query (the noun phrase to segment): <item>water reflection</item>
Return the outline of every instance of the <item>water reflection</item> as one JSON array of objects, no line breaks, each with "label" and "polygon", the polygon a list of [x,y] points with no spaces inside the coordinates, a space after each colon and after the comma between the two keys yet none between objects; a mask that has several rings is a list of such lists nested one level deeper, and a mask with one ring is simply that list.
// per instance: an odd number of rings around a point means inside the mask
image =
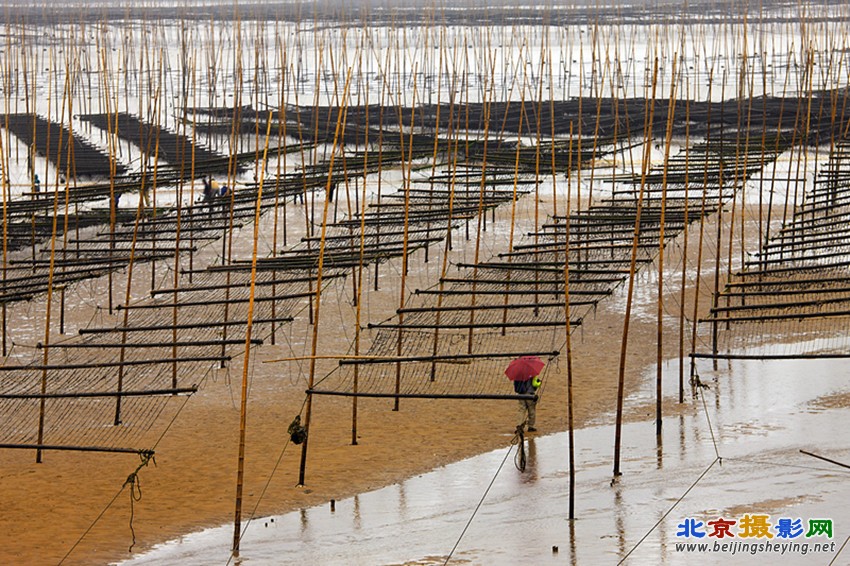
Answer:
[{"label": "water reflection", "polygon": [[360,531],[362,527],[361,521],[360,506],[360,496],[356,494],[353,498],[353,527],[356,531]]},{"label": "water reflection", "polygon": [[398,500],[399,520],[405,520],[408,518],[407,507],[406,487],[406,482],[402,482],[398,484]]},{"label": "water reflection", "polygon": [[306,534],[309,528],[308,514],[306,509],[303,508],[299,510],[301,529],[302,536]]},{"label": "water reflection", "polygon": [[526,465],[525,472],[522,476],[522,482],[532,484],[537,481],[538,477],[537,448],[535,437],[526,438]]},{"label": "water reflection", "polygon": [[578,562],[577,553],[576,537],[575,524],[575,519],[568,521],[569,529],[569,536],[570,558],[570,564],[575,566]]},{"label": "water reflection", "polygon": [[626,545],[625,524],[624,517],[626,513],[623,502],[622,489],[622,480],[620,479],[612,482],[614,494],[615,528],[618,546],[618,556],[623,559],[626,553]]},{"label": "water reflection", "polygon": [[656,469],[660,471],[663,467],[663,435],[656,435]]},{"label": "water reflection", "polygon": [[[817,411],[803,410],[817,399],[850,393],[850,385],[839,365],[817,362],[808,367],[805,387],[798,387],[799,368],[761,362],[735,364],[735,403],[696,398],[689,409],[668,420],[659,442],[649,420],[624,424],[626,474],[612,484],[610,470],[613,425],[577,430],[576,521],[567,520],[569,481],[566,433],[527,438],[527,470],[522,474],[508,462],[501,468],[507,447],[409,479],[403,483],[338,502],[340,509],[332,515],[325,505],[277,517],[274,529],[248,529],[242,543],[242,555],[253,564],[272,564],[282,555],[292,562],[321,564],[434,563],[433,557],[446,556],[474,511],[474,518],[454,557],[477,564],[557,564],[616,563],[629,553],[628,564],[682,563],[675,550],[676,526],[684,517],[754,512],[832,518],[836,525],[850,525],[850,484],[845,473],[826,473],[798,451],[817,446],[817,453],[842,462],[850,461],[850,437],[829,432],[843,429],[850,420],[850,408],[832,407]],[[195,566],[223,562],[229,557],[230,527],[193,534],[134,559],[133,564],[177,563]],[[689,488],[719,453],[724,459],[723,466],[714,465],[694,489]],[[479,509],[480,498],[492,480],[493,486]],[[710,430],[723,432],[716,436],[717,453]],[[795,564],[794,560],[779,559],[778,564]],[[352,514],[340,512],[351,504]],[[713,387],[701,394],[717,394]],[[771,388],[763,387],[769,375]],[[711,430],[705,413],[710,412]]]}]

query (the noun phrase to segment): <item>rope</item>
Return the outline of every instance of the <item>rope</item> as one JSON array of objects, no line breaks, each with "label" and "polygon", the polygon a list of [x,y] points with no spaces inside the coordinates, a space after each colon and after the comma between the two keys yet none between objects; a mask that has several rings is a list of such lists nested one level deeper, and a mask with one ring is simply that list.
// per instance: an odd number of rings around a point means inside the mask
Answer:
[{"label": "rope", "polygon": [[[246,533],[248,528],[255,517],[260,504],[263,500],[272,480],[282,461],[282,459],[290,443],[289,435],[284,445],[261,492],[249,517],[241,531],[239,538],[240,542]],[[301,416],[307,401],[307,396],[305,395],[304,401],[297,417]],[[235,556],[231,553],[226,564],[229,566]]]},{"label": "rope", "polygon": [[768,460],[741,458],[725,458],[724,462],[739,462],[773,466],[816,471],[820,471],[832,473],[841,473],[850,474],[850,471],[832,468],[827,468],[775,462]]},{"label": "rope", "polygon": [[[118,491],[79,538],[68,551],[60,560],[58,564],[63,564],[76,548],[83,540],[115,502],[130,482],[131,486],[131,507],[130,528],[133,535],[133,543],[130,547],[131,550],[135,542],[135,534],[133,528],[133,505],[134,497],[132,485],[138,486],[138,479],[137,475],[141,468],[147,465],[148,461],[153,461],[154,452],[150,451],[139,451],[141,462],[134,472],[130,474],[125,482]],[[139,487],[139,493],[137,501],[141,498],[141,492]]]},{"label": "rope", "polygon": [[496,472],[487,487],[484,493],[475,508],[473,512],[462,531],[455,544],[446,558],[444,565],[448,564],[461,541],[475,517],[507,460],[515,444],[517,444],[517,436],[515,436]]},{"label": "rope", "polygon": [[[722,464],[722,459],[719,453],[717,442],[714,433],[707,407],[704,394],[699,395],[701,396],[704,412],[708,426],[717,460],[721,460],[721,466]],[[699,382],[699,376],[695,375],[693,379],[697,388],[697,394],[701,393],[698,388],[706,388],[709,387]]]},{"label": "rope", "polygon": [[121,488],[104,508],[86,530],[57,564],[62,565],[65,561],[85,537],[94,527],[117,499],[124,490],[124,485]]},{"label": "rope", "polygon": [[645,540],[684,499],[690,492],[705,476],[716,463],[720,462],[720,458],[716,457],[711,463],[677,500],[673,504],[651,528],[618,563],[618,565],[623,564],[626,560]]},{"label": "rope", "polygon": [[133,526],[134,514],[134,503],[140,501],[142,497],[142,493],[138,473],[142,468],[147,466],[152,460],[155,466],[154,451],[143,451],[138,453],[141,461],[138,466],[128,477],[122,486],[122,490],[129,485],[130,509],[129,525],[132,537],[132,541],[127,552],[131,552],[136,543],[135,531]]},{"label": "rope", "polygon": [[839,557],[850,540],[850,535],[848,535],[848,536],[835,555],[832,559],[829,564],[829,566],[833,566],[838,558]]},{"label": "rope", "polygon": [[690,492],[706,475],[711,470],[715,464],[720,463],[722,466],[722,461],[705,400],[705,395],[699,390],[709,388],[699,380],[699,376],[695,375],[691,382],[696,389],[695,394],[700,394],[702,401],[703,408],[715,453],[715,458],[693,483],[688,488],[659,519],[643,537],[623,557],[618,564],[623,564],[627,559],[685,498]]},{"label": "rope", "polygon": [[520,472],[525,472],[527,461],[525,447],[523,425],[518,425],[516,431],[516,435],[510,444],[518,446],[518,450],[514,460],[515,466]]},{"label": "rope", "polygon": [[[125,482],[116,494],[87,528],[59,562],[60,565],[65,561],[111,507],[115,502],[129,482],[131,485],[131,490],[134,484],[138,486],[138,473],[142,467],[146,466],[148,460],[153,460],[154,452],[156,448],[173,425],[187,404],[191,396],[186,396],[183,402],[177,410],[172,418],[150,450],[140,451],[139,454],[142,461],[133,473],[130,474]],[[133,542],[130,547],[131,550],[135,542],[135,535],[132,524],[134,513],[132,500],[133,495],[131,491],[131,511],[130,526],[133,537]],[[199,386],[204,383],[210,374],[213,368],[210,368],[200,381]],[[139,500],[141,496],[141,492],[139,488]],[[146,455],[149,455],[146,460]]]}]

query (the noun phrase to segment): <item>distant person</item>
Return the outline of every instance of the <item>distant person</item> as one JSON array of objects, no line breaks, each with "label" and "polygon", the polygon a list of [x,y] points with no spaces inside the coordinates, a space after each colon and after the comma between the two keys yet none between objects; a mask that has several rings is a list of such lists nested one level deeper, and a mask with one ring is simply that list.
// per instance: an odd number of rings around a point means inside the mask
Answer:
[{"label": "distant person", "polygon": [[38,174],[33,175],[33,192],[37,194],[40,193],[40,187],[41,185],[40,180]]},{"label": "distant person", "polygon": [[[536,432],[536,399],[520,399],[519,403],[517,428],[520,429],[527,425],[527,432]],[[520,381],[514,381],[514,388],[516,393],[522,395],[536,395],[538,390],[542,383],[538,375],[531,379]]]},{"label": "distant person", "polygon": [[37,149],[34,143],[30,147],[28,153],[27,160],[27,164],[28,172],[33,172],[35,165],[35,156],[40,154]]},{"label": "distant person", "polygon": [[221,188],[218,194],[219,197],[226,197],[230,196],[230,191],[228,185],[224,184]]},{"label": "distant person", "polygon": [[213,198],[212,177],[208,176],[203,179],[203,203],[207,204],[211,203]]}]

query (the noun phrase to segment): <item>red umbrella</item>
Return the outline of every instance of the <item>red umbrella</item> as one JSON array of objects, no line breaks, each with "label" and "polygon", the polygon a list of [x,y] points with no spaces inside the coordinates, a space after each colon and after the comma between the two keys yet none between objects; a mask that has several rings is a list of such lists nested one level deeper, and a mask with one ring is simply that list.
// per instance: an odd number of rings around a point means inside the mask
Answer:
[{"label": "red umbrella", "polygon": [[538,356],[522,356],[510,362],[505,371],[505,375],[512,381],[527,381],[538,375],[546,364]]}]

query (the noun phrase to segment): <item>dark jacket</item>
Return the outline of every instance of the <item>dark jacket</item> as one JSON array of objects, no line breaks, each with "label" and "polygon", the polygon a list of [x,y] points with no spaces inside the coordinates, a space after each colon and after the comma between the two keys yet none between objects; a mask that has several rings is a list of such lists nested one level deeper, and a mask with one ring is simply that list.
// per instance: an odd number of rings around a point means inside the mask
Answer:
[{"label": "dark jacket", "polygon": [[514,389],[517,394],[526,395],[532,395],[536,394],[536,389],[533,387],[531,379],[524,381],[514,381]]}]

